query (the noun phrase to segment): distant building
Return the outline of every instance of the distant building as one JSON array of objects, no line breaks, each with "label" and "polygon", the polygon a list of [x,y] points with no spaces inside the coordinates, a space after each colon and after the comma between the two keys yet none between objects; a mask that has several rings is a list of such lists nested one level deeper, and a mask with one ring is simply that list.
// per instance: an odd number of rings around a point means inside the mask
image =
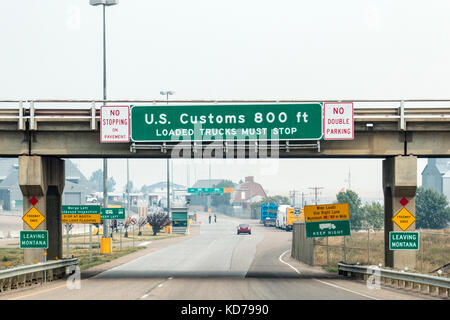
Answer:
[{"label": "distant building", "polygon": [[445,195],[450,202],[450,158],[428,158],[427,164],[422,173],[422,186],[425,188],[431,188],[440,193]]},{"label": "distant building", "polygon": [[[154,197],[158,196],[157,197],[162,207],[166,207],[167,203],[167,181],[160,182],[147,186],[145,186],[140,190],[144,193],[148,195],[150,194]],[[170,183],[170,196],[172,201],[173,191],[175,200],[179,200],[185,197],[186,193],[186,188],[185,186],[173,183]]]},{"label": "distant building", "polygon": [[263,198],[267,196],[262,186],[258,183],[254,182],[254,176],[245,177],[245,181],[236,187],[232,201],[233,207],[249,208],[251,202],[252,203],[257,202],[263,199]]},{"label": "distant building", "polygon": [[[7,211],[16,209],[21,210],[23,203],[23,196],[18,183],[19,175],[18,158],[0,158],[0,202],[2,209]],[[66,177],[62,200],[62,204],[86,204],[86,197],[89,193],[89,182],[72,161],[65,159],[65,173]]]}]

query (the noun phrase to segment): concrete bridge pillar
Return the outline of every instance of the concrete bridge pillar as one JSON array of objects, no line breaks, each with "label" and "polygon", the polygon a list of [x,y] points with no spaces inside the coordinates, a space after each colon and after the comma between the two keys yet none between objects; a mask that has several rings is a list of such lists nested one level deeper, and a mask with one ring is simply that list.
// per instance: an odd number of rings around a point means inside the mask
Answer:
[{"label": "concrete bridge pillar", "polygon": [[[62,259],[62,218],[61,213],[62,197],[65,181],[65,171],[64,160],[54,157],[28,156],[19,156],[19,183],[23,196],[23,210],[24,216],[33,206],[29,201],[34,197],[37,201],[34,206],[41,214],[45,216],[45,220],[34,230],[48,230],[48,239],[47,260],[52,260],[57,257]],[[40,262],[44,261],[44,249],[24,249],[24,260],[25,264],[32,264],[36,259]],[[23,226],[23,230],[33,230],[24,221]]]},{"label": "concrete bridge pillar", "polygon": [[[383,161],[383,181],[384,201],[385,219],[384,226],[385,266],[388,267],[402,269],[407,266],[410,270],[416,269],[416,251],[412,250],[397,250],[393,251],[389,250],[389,231],[403,231],[391,220],[404,206],[415,218],[415,196],[417,185],[417,156],[397,156],[388,158]],[[415,231],[415,222],[410,226],[404,231]],[[408,202],[405,206],[406,201],[401,201],[404,197]]]}]

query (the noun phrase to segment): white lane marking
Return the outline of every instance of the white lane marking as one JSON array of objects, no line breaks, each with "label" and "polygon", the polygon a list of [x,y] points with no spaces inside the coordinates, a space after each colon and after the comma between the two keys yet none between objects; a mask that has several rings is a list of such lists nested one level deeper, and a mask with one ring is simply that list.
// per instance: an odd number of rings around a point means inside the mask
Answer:
[{"label": "white lane marking", "polygon": [[[360,293],[349,289],[348,289],[341,287],[337,285],[333,284],[320,280],[313,278],[313,280],[315,280],[321,283],[337,288],[350,292],[356,294],[363,296],[370,299],[377,300],[379,299]],[[279,258],[279,261],[287,265],[293,269],[299,274],[301,274],[301,272],[297,269],[288,263],[282,260],[282,258],[284,255],[285,254],[291,250],[287,250],[281,254]]]},{"label": "white lane marking", "polygon": [[341,287],[337,285],[333,284],[323,281],[316,279],[312,279],[321,283],[337,288],[350,292],[356,294],[363,296],[370,299],[377,300],[379,299],[360,293],[349,289],[348,289]]},{"label": "white lane marking", "polygon": [[162,287],[164,284],[162,283],[158,285],[158,288]]},{"label": "white lane marking", "polygon": [[169,277],[168,280],[172,280],[173,278],[174,277]]},{"label": "white lane marking", "polygon": [[138,246],[145,246],[151,243],[151,241],[147,241],[149,242],[144,242],[139,244]]},{"label": "white lane marking", "polygon": [[282,258],[284,254],[285,254],[291,250],[286,250],[286,251],[282,253],[279,257],[279,261],[287,265],[294,270],[299,274],[301,274],[301,272],[297,269],[288,263],[284,261],[283,260]]},{"label": "white lane marking", "polygon": [[146,294],[144,295],[139,299],[143,299],[148,297],[149,295],[150,294]]}]

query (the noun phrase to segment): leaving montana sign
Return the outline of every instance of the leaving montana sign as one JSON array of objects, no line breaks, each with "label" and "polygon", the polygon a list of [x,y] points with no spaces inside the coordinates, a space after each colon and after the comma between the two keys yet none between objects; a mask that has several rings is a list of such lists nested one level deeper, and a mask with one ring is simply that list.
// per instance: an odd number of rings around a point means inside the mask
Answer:
[{"label": "leaving montana sign", "polygon": [[131,141],[136,142],[201,141],[212,141],[216,140],[225,141],[304,140],[322,140],[323,124],[323,118],[322,103],[296,103],[294,104],[241,104],[213,105],[131,106]]},{"label": "leaving montana sign", "polygon": [[19,247],[22,248],[37,248],[48,249],[48,231],[20,231],[20,236]]},{"label": "leaving montana sign", "polygon": [[389,232],[389,250],[419,250],[419,233],[417,232]]}]

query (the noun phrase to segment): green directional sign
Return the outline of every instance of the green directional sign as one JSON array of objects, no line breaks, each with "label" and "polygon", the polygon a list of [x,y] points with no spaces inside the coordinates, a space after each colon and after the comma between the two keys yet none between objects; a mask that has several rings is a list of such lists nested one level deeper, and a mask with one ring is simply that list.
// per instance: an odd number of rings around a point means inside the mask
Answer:
[{"label": "green directional sign", "polygon": [[323,112],[322,103],[298,103],[294,104],[248,104],[218,105],[148,106],[131,106],[131,141],[135,142],[186,141],[211,141],[215,140],[230,141],[308,140],[321,140],[323,133]]},{"label": "green directional sign", "polygon": [[188,188],[187,191],[189,193],[207,193],[222,194],[224,190],[222,189],[224,188]]},{"label": "green directional sign", "polygon": [[62,205],[62,214],[100,214],[100,208],[102,208],[98,205]]},{"label": "green directional sign", "polygon": [[31,248],[37,248],[48,249],[48,231],[20,231],[20,240],[19,244],[20,248],[28,249]]},{"label": "green directional sign", "polygon": [[349,220],[338,220],[334,221],[309,222],[307,222],[305,226],[306,228],[306,238],[323,237],[346,236],[350,236],[350,224]]},{"label": "green directional sign", "polygon": [[125,219],[125,209],[123,208],[101,208],[101,217],[102,221],[104,219],[119,219],[117,220]]},{"label": "green directional sign", "polygon": [[389,249],[392,250],[419,250],[419,233],[417,232],[389,232]]}]

